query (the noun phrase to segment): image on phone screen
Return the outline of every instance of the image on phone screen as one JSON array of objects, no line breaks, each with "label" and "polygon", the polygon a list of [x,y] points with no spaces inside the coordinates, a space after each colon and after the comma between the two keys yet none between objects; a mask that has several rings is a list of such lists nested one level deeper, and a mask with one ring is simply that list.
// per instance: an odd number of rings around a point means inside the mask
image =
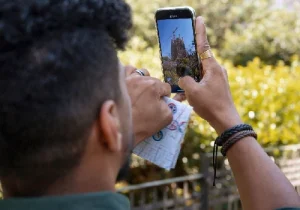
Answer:
[{"label": "image on phone screen", "polygon": [[160,45],[164,81],[170,84],[172,88],[172,92],[179,92],[183,91],[178,87],[178,82],[179,78],[188,75],[192,77],[197,81],[200,81],[201,75],[196,47],[193,25],[193,18],[177,18],[175,19],[167,19],[157,20],[157,27]]}]

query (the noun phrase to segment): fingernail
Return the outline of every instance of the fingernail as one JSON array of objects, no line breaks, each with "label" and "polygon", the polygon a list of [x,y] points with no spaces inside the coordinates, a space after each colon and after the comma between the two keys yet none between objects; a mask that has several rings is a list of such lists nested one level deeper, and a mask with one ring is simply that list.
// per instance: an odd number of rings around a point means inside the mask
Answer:
[{"label": "fingernail", "polygon": [[201,22],[205,25],[205,22],[203,17],[201,16],[198,17]]}]

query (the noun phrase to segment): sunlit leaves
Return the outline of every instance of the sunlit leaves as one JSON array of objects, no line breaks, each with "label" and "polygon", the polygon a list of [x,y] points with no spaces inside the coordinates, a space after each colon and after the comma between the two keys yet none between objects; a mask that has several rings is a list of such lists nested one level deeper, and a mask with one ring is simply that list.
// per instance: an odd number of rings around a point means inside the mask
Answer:
[{"label": "sunlit leaves", "polygon": [[[251,124],[258,133],[260,143],[265,146],[299,143],[300,135],[300,37],[300,15],[299,10],[285,10],[274,8],[270,0],[256,0],[252,1],[236,0],[205,0],[201,1],[191,0],[155,0],[147,3],[143,0],[127,0],[133,6],[135,25],[127,51],[120,53],[120,57],[123,63],[149,69],[152,76],[161,78],[161,64],[155,29],[154,12],[159,7],[168,6],[189,5],[195,8],[197,14],[204,16],[210,43],[218,59],[228,70],[229,80],[235,104],[245,123]],[[199,157],[200,151],[212,151],[212,144],[217,135],[208,123],[197,116],[193,114],[179,160],[180,167],[170,173],[182,174],[182,171],[194,173],[199,171]],[[140,176],[142,169],[136,171],[135,178],[139,175],[139,181],[145,181],[161,175],[156,170],[147,168],[147,175]],[[146,163],[135,158],[133,162],[135,168]]]}]

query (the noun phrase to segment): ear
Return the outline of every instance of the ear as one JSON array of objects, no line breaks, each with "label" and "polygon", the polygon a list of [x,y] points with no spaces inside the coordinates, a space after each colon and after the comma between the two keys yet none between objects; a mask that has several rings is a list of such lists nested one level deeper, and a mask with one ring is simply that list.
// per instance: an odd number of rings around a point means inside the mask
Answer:
[{"label": "ear", "polygon": [[99,124],[101,132],[102,130],[103,139],[101,139],[101,144],[104,141],[105,144],[111,152],[120,152],[122,149],[122,135],[120,127],[120,117],[118,113],[117,106],[115,102],[111,100],[110,100],[108,101],[107,101],[102,105],[101,110],[99,116]]}]

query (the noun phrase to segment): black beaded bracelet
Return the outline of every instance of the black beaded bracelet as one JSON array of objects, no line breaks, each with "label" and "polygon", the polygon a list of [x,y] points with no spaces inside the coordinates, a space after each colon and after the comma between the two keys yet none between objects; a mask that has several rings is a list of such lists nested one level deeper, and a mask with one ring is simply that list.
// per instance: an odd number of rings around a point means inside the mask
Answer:
[{"label": "black beaded bracelet", "polygon": [[225,156],[226,156],[227,151],[237,142],[242,139],[246,137],[250,137],[250,136],[255,138],[256,140],[257,138],[257,133],[252,130],[245,130],[247,131],[242,131],[237,134],[231,138],[226,142],[225,143],[222,148],[221,151],[222,155]]},{"label": "black beaded bracelet", "polygon": [[253,130],[252,126],[251,126],[247,124],[240,124],[224,131],[215,141],[213,151],[213,163],[214,173],[213,186],[215,186],[216,172],[217,166],[217,162],[218,146],[223,146],[224,143],[230,138],[234,135],[242,131],[249,130]]}]

